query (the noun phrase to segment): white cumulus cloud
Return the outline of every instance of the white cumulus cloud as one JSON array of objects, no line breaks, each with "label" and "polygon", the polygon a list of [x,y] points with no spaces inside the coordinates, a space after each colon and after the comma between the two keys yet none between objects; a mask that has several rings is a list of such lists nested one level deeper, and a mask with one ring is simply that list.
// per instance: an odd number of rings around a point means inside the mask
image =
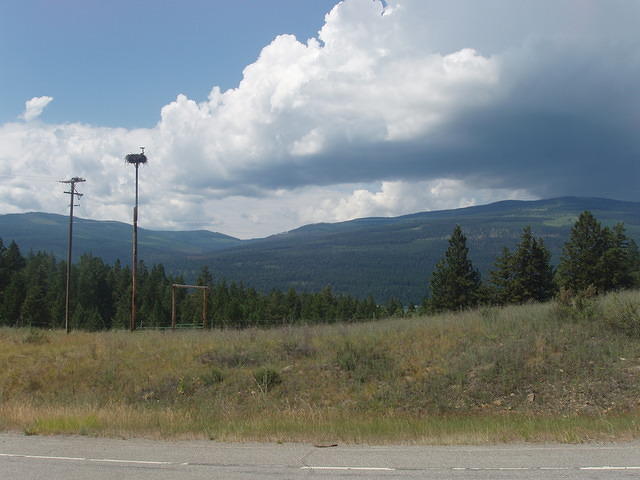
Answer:
[{"label": "white cumulus cloud", "polygon": [[40,116],[46,107],[54,98],[47,96],[41,96],[39,97],[35,97],[25,102],[25,110],[21,116],[21,118],[28,122]]},{"label": "white cumulus cloud", "polygon": [[509,199],[532,199],[532,195],[523,190],[478,188],[456,179],[439,179],[435,180],[410,182],[406,181],[384,181],[377,185],[357,186],[346,192],[333,192],[314,203],[308,203],[301,213],[300,218],[304,223],[344,221],[350,219],[377,216],[398,216],[425,210],[433,210],[459,208]]},{"label": "white cumulus cloud", "polygon": [[85,176],[82,216],[130,221],[133,169],[124,164],[124,156],[146,145],[149,162],[140,172],[141,226],[158,228],[207,228],[245,237],[276,233],[310,221],[338,221],[362,216],[397,215],[421,210],[456,207],[509,198],[529,198],[572,194],[637,199],[638,118],[640,94],[634,86],[640,76],[640,36],[629,19],[640,12],[636,3],[562,0],[533,2],[398,0],[343,0],[329,12],[317,37],[302,41],[289,34],[276,37],[244,71],[238,87],[223,91],[214,85],[207,99],[193,99],[181,94],[162,108],[159,123],[150,129],[107,128],[73,123],[55,125],[34,121],[53,98],[36,96],[27,102],[22,122],[0,124],[0,207],[4,211],[43,210],[65,212],[64,194],[52,200],[51,189],[26,178],[34,172],[51,182],[70,176]]}]

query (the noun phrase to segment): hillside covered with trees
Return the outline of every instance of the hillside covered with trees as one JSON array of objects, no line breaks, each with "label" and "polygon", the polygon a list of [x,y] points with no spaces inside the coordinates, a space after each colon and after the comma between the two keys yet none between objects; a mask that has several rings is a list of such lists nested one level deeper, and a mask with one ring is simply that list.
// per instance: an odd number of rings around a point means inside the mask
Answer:
[{"label": "hillside covered with trees", "polygon": [[[469,308],[479,305],[505,305],[548,300],[560,290],[564,296],[588,291],[598,293],[630,288],[640,285],[640,255],[636,243],[626,235],[623,223],[604,228],[591,212],[583,212],[572,228],[557,269],[550,264],[551,255],[542,238],[535,237],[530,226],[524,228],[515,250],[504,247],[485,282],[471,260],[466,238],[460,225],[455,227],[443,256],[434,269],[428,286],[431,294],[419,305],[403,304],[394,296],[379,304],[372,296],[360,298],[334,292],[329,285],[315,293],[273,289],[267,294],[240,283],[221,281],[215,282],[207,266],[202,266],[196,284],[210,287],[208,324],[213,327],[239,327],[363,320]],[[0,325],[60,328],[64,320],[66,263],[57,260],[53,254],[40,252],[23,255],[15,241],[5,245],[0,239]],[[84,254],[72,267],[71,328],[95,330],[127,327],[130,317],[131,269],[117,261],[110,265],[90,254]],[[161,263],[149,267],[141,261],[138,271],[138,314],[141,327],[159,328],[171,325],[171,285],[185,283],[183,276],[169,275]],[[179,324],[200,324],[202,307],[200,292],[177,291],[176,303]]]},{"label": "hillside covered with trees", "polygon": [[[391,301],[387,306],[378,306],[371,297],[362,300],[343,295],[335,295],[329,286],[317,293],[298,293],[293,290],[284,293],[278,290],[263,294],[241,284],[222,282],[214,284],[207,267],[203,267],[196,284],[210,286],[209,311],[209,325],[213,327],[230,327],[237,328],[305,322],[328,322],[371,319],[392,315],[402,306]],[[23,256],[15,241],[6,246],[0,241],[0,325],[48,328],[64,328],[65,306],[66,262],[57,261],[55,255],[39,252]],[[111,266],[99,258],[86,253],[72,266],[70,327],[93,330],[129,327],[131,307],[131,269],[117,261]],[[141,327],[157,328],[170,326],[171,320],[171,284],[185,284],[182,277],[168,275],[162,265],[147,266],[141,261],[138,270],[138,316]],[[201,324],[202,301],[201,294],[179,289],[176,296],[177,321],[181,324]]]},{"label": "hillside covered with trees", "polygon": [[[456,225],[463,227],[473,264],[486,280],[504,247],[515,249],[524,227],[530,226],[537,238],[541,238],[551,254],[551,265],[557,266],[570,231],[582,211],[589,210],[603,225],[611,227],[622,221],[629,237],[640,242],[640,203],[604,199],[566,197],[532,201],[508,201],[459,209],[423,212],[398,217],[358,219],[339,223],[307,225],[291,231],[260,239],[242,240],[207,231],[182,232],[139,229],[139,257],[148,266],[162,263],[167,275],[183,277],[188,283],[194,283],[205,264],[217,282],[222,279],[254,288],[264,295],[275,289],[285,292],[292,288],[299,292],[316,293],[330,284],[332,291],[362,299],[372,295],[378,304],[395,297],[404,304],[420,304],[428,291],[426,284],[447,246],[447,239]],[[54,254],[58,260],[66,259],[68,217],[41,213],[0,215],[0,237],[8,244],[14,239],[24,254],[41,251]],[[131,261],[131,226],[124,223],[77,219],[74,223],[74,263],[83,255],[92,254],[112,266],[119,258],[123,267]]]},{"label": "hillside covered with trees", "polygon": [[585,211],[580,216],[572,228],[556,271],[550,263],[551,254],[545,245],[543,239],[534,237],[529,225],[523,229],[520,241],[513,252],[504,246],[502,253],[497,259],[486,283],[482,284],[480,274],[471,262],[466,238],[459,225],[455,227],[444,256],[438,263],[432,274],[430,285],[431,295],[424,303],[426,310],[441,311],[469,308],[482,304],[500,305],[548,301],[559,291],[563,296],[592,295],[637,287],[640,283],[640,252],[636,243],[626,235],[624,224],[619,223],[611,228],[602,226],[591,212]]}]

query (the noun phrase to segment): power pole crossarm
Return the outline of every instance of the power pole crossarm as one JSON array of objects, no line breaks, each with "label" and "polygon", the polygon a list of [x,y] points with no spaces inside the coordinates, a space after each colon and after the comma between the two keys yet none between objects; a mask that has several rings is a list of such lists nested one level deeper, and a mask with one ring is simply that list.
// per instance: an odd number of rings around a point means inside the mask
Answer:
[{"label": "power pole crossarm", "polygon": [[83,194],[76,191],[76,183],[86,182],[85,178],[74,177],[69,180],[58,181],[59,183],[70,184],[70,190],[63,193],[70,195],[70,216],[69,223],[68,246],[67,260],[66,283],[65,314],[65,328],[67,334],[70,330],[69,321],[70,293],[70,283],[71,271],[72,253],[73,211],[76,197],[80,198]]}]

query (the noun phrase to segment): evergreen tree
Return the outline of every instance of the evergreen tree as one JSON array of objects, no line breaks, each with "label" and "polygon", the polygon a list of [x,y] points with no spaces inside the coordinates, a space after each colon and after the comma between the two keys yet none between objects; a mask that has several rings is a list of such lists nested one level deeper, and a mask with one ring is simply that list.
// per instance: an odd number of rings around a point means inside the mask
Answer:
[{"label": "evergreen tree", "polygon": [[12,241],[4,252],[3,255],[3,259],[2,263],[4,268],[5,268],[10,272],[17,272],[21,270],[26,267],[26,260],[22,255],[18,246],[15,241]]},{"label": "evergreen tree", "polygon": [[598,277],[602,269],[602,258],[606,250],[606,239],[600,224],[590,212],[586,211],[581,214],[571,230],[570,239],[564,244],[563,253],[558,268],[558,282],[562,287],[576,291],[582,291],[599,282]]},{"label": "evergreen tree", "polygon": [[7,249],[4,245],[1,237],[0,240],[0,296],[7,284],[10,280],[9,272],[5,269],[4,262],[4,256]]},{"label": "evergreen tree", "polygon": [[558,282],[561,287],[575,291],[582,291],[591,286],[596,288],[599,293],[632,286],[635,280],[634,269],[637,264],[637,249],[632,241],[627,238],[622,224],[616,225],[612,230],[601,225],[590,212],[585,211],[580,216],[573,228],[569,239],[565,244],[562,257],[558,268]]},{"label": "evergreen tree", "polygon": [[288,314],[287,304],[285,295],[279,290],[274,289],[268,294],[267,313],[263,320],[265,324],[278,324],[283,323],[286,321]]},{"label": "evergreen tree", "polygon": [[386,316],[390,317],[397,316],[402,316],[404,313],[404,308],[401,302],[395,297],[391,297],[387,302],[385,306],[385,312]]},{"label": "evergreen tree", "polygon": [[531,228],[527,226],[523,230],[520,241],[514,254],[504,247],[502,255],[496,261],[496,270],[491,272],[490,281],[493,301],[499,304],[514,303],[521,303],[533,300],[538,301],[545,301],[551,298],[554,292],[553,271],[550,262],[551,256],[542,239],[537,239],[532,235]]},{"label": "evergreen tree", "polygon": [[145,320],[145,325],[151,327],[168,326],[171,318],[171,287],[162,264],[154,264],[141,286],[140,291],[140,299],[139,308],[141,315]]},{"label": "evergreen tree", "polygon": [[38,261],[32,259],[32,263],[27,270],[26,274],[27,282],[26,296],[21,308],[20,323],[21,326],[45,327],[50,327],[50,313],[48,310],[46,301],[48,273],[44,262]]},{"label": "evergreen tree", "polygon": [[503,247],[502,254],[496,259],[495,266],[496,268],[490,272],[489,289],[488,301],[499,305],[503,305],[511,302],[512,296],[514,269],[514,260],[513,255],[507,247]]},{"label": "evergreen tree", "polygon": [[52,266],[49,277],[45,302],[48,307],[50,319],[50,328],[60,328],[64,327],[66,300],[66,262],[58,262],[52,255],[51,260]]},{"label": "evergreen tree", "polygon": [[[104,264],[103,260],[90,254],[83,254],[77,266],[77,280],[73,282],[75,289],[74,299],[79,313],[72,316],[75,328],[87,328],[91,330],[107,329],[111,327],[111,323],[115,312],[112,293],[109,287],[108,276],[109,267]],[[81,314],[87,314],[86,318]]]},{"label": "evergreen tree", "polygon": [[620,223],[614,226],[612,230],[606,229],[605,231],[607,246],[602,259],[603,277],[599,287],[604,291],[608,291],[618,289],[631,288],[635,283],[634,272],[637,268],[637,246],[635,246],[633,241],[626,236],[624,225]]},{"label": "evergreen tree", "polygon": [[629,239],[628,252],[629,263],[631,272],[631,279],[632,287],[636,287],[640,286],[640,249],[637,244],[633,239]]},{"label": "evergreen tree", "polygon": [[523,273],[528,276],[523,280],[523,283],[527,297],[522,300],[528,300],[545,301],[551,299],[556,291],[556,286],[554,280],[554,270],[551,264],[551,253],[545,246],[542,238],[532,240],[532,246],[528,256],[527,268]]},{"label": "evergreen tree", "polygon": [[444,257],[437,263],[430,282],[431,296],[429,300],[429,307],[433,310],[437,311],[463,309],[477,305],[480,286],[480,274],[473,266],[468,254],[469,250],[466,244],[466,238],[458,224],[454,230],[449,240],[449,245]]},{"label": "evergreen tree", "polygon": [[26,262],[24,258],[21,254],[18,246],[13,240],[7,248],[0,238],[0,292],[4,292],[5,289],[9,284],[13,275],[25,268]]},{"label": "evergreen tree", "polygon": [[224,280],[215,286],[213,294],[213,301],[211,305],[212,309],[213,323],[217,326],[223,328],[229,326],[228,311],[230,303],[230,292],[226,282]]},{"label": "evergreen tree", "polygon": [[122,328],[126,329],[130,327],[131,309],[131,270],[128,265],[123,267],[118,259],[112,268],[108,278],[108,282],[110,287],[114,316],[111,323],[113,328]]},{"label": "evergreen tree", "polygon": [[3,292],[2,303],[0,306],[0,324],[10,326],[18,326],[22,324],[21,318],[21,310],[26,294],[26,285],[24,271],[19,271],[12,276],[9,284]]},{"label": "evergreen tree", "polygon": [[197,286],[207,286],[211,287],[213,284],[213,277],[208,267],[209,266],[204,265],[201,269],[197,279]]},{"label": "evergreen tree", "polygon": [[288,314],[288,321],[291,323],[295,323],[299,321],[301,312],[302,305],[297,293],[294,288],[290,288],[287,293],[286,298],[286,302]]}]

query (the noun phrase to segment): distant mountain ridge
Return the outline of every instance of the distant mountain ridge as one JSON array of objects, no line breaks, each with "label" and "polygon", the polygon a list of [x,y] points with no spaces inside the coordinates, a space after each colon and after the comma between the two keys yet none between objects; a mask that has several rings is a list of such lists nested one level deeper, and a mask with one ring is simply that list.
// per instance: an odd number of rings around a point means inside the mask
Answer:
[{"label": "distant mountain ridge", "polygon": [[[41,250],[49,252],[61,258],[66,258],[69,217],[55,214],[33,212],[22,214],[12,214],[0,215],[0,237],[6,243],[11,240],[15,240],[24,252]],[[238,245],[242,241],[230,236],[205,230],[191,231],[158,231],[139,228],[139,247],[145,251],[140,257],[145,261],[151,263],[163,263],[169,256],[180,255],[199,255]],[[74,259],[85,253],[91,253],[102,258],[109,263],[119,259],[125,263],[129,263],[131,254],[132,226],[122,222],[93,220],[74,217],[73,228]]]},{"label": "distant mountain ridge", "polygon": [[[328,285],[335,291],[362,297],[372,295],[381,303],[393,296],[405,302],[418,302],[425,296],[431,271],[446,249],[448,237],[456,224],[460,224],[467,238],[473,264],[486,274],[504,246],[512,248],[517,242],[524,226],[530,225],[535,235],[543,238],[553,255],[552,262],[557,263],[571,227],[582,211],[589,210],[606,226],[624,221],[629,236],[640,242],[640,203],[597,198],[564,197],[537,201],[504,201],[474,207],[417,213],[395,217],[369,217],[344,222],[312,224],[261,239],[241,240],[225,235],[206,231],[184,232],[140,230],[140,257],[147,263],[163,263],[169,272],[183,273],[188,279],[194,279],[203,265],[209,266],[215,277],[244,283],[264,291],[293,288],[302,291],[317,291]],[[0,237],[6,243],[14,238],[24,252],[42,250],[51,252],[63,258],[66,253],[68,216],[32,213],[0,215]],[[131,253],[131,226],[123,223],[77,219],[74,224],[74,250],[76,258],[85,251],[111,262],[118,258],[128,264]]]}]

